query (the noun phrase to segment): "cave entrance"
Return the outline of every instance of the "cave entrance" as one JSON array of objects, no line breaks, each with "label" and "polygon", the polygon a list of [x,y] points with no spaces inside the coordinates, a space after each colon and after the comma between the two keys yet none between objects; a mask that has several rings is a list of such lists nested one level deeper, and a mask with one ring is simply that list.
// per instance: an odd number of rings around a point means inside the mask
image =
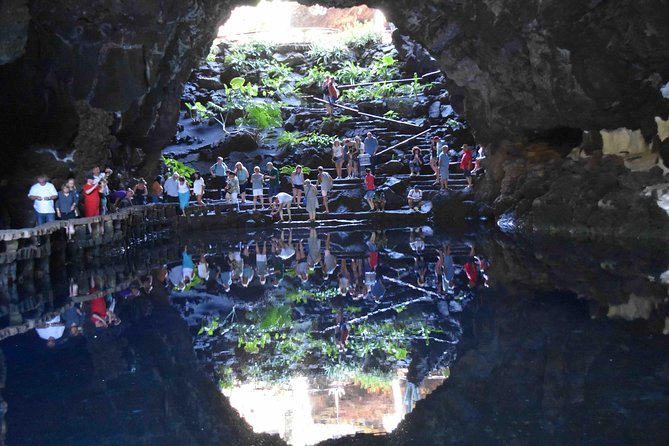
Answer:
[{"label": "cave entrance", "polygon": [[276,44],[314,43],[325,45],[345,44],[347,39],[362,38],[366,35],[377,35],[386,42],[390,41],[391,26],[387,21],[382,11],[362,5],[349,8],[329,8],[318,5],[308,6],[289,1],[272,1],[262,0],[255,6],[241,6],[234,9],[230,17],[224,25],[220,26],[214,44],[215,46],[224,41],[237,42],[261,41]]}]

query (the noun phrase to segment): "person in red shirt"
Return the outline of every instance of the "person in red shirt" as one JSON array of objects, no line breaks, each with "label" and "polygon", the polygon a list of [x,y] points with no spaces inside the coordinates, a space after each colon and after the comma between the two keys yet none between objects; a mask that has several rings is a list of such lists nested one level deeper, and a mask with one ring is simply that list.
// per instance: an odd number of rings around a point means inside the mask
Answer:
[{"label": "person in red shirt", "polygon": [[366,188],[366,192],[364,196],[365,200],[366,200],[370,207],[370,212],[375,210],[374,202],[373,202],[375,187],[375,176],[371,173],[371,169],[367,167],[366,172],[365,180]]},{"label": "person in red shirt", "polygon": [[463,147],[464,152],[461,159],[460,164],[460,168],[463,170],[465,178],[467,179],[468,187],[472,187],[473,178],[472,174],[473,166],[473,156],[472,149],[466,144],[464,144]]},{"label": "person in red shirt", "polygon": [[84,202],[84,217],[89,217],[96,216],[100,215],[100,206],[101,202],[100,195],[100,183],[95,183],[94,176],[89,176],[87,179],[87,183],[83,186]]},{"label": "person in red shirt", "polygon": [[475,249],[473,245],[471,247],[469,256],[468,256],[463,268],[468,279],[470,288],[475,288],[478,283],[479,277],[478,269],[476,264],[475,253]]}]

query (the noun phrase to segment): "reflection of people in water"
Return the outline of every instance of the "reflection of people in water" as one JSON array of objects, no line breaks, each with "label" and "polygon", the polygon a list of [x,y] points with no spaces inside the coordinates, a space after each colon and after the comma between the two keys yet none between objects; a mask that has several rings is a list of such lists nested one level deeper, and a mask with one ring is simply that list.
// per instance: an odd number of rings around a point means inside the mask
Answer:
[{"label": "reflection of people in water", "polygon": [[256,274],[258,275],[259,281],[261,285],[265,285],[267,278],[268,273],[267,256],[267,251],[266,242],[263,242],[262,246],[262,250],[260,250],[258,242],[256,240],[255,244],[256,262]]},{"label": "reflection of people in water", "polygon": [[299,240],[296,253],[296,260],[295,269],[297,277],[301,280],[302,283],[306,283],[308,280],[308,268],[306,256],[303,244],[303,240]]},{"label": "reflection of people in water", "polygon": [[246,288],[250,284],[253,279],[255,272],[255,266],[251,262],[251,258],[248,245],[246,246],[242,253],[242,258],[243,262],[242,267],[241,281],[241,285]]},{"label": "reflection of people in water", "polygon": [[289,229],[289,236],[287,241],[284,241],[285,235],[285,230],[281,230],[281,238],[276,241],[278,250],[278,255],[282,260],[286,260],[290,259],[294,254],[295,256],[296,251],[293,245],[292,238],[292,229]]},{"label": "reflection of people in water", "polygon": [[424,236],[422,228],[411,229],[410,238],[410,246],[413,251],[418,254],[422,253],[425,247]]},{"label": "reflection of people in water", "polygon": [[307,263],[310,268],[314,268],[317,264],[321,262],[321,241],[319,240],[317,232],[315,228],[310,228],[309,236],[308,241],[308,246]]},{"label": "reflection of people in water", "polygon": [[478,263],[480,275],[479,274],[481,284],[485,287],[489,287],[488,280],[488,276],[487,272],[489,265],[488,261],[482,255],[478,255],[474,257]]},{"label": "reflection of people in water", "polygon": [[339,293],[344,296],[348,293],[350,285],[350,274],[347,267],[347,263],[346,259],[341,259],[340,264],[340,271],[338,275],[338,283]]},{"label": "reflection of people in water", "polygon": [[332,273],[333,274],[337,266],[337,261],[335,256],[331,253],[330,244],[330,235],[329,231],[326,235],[325,250],[324,248],[322,267],[323,277],[326,281]]},{"label": "reflection of people in water", "polygon": [[197,273],[201,280],[206,281],[208,278],[209,271],[209,267],[206,255],[202,254],[198,263],[197,268]]},{"label": "reflection of people in water", "polygon": [[179,282],[178,287],[181,290],[185,289],[191,282],[193,278],[194,263],[190,254],[189,255],[187,244],[182,251],[182,280]]},{"label": "reflection of people in water", "polygon": [[435,268],[437,282],[438,292],[443,293],[447,292],[452,294],[454,286],[455,268],[451,252],[451,247],[450,244],[437,251],[438,255],[438,259]]},{"label": "reflection of people in water", "polygon": [[351,292],[353,299],[359,299],[363,298],[367,294],[367,290],[364,282],[363,259],[351,259],[351,266],[352,277]]},{"label": "reflection of people in water", "polygon": [[479,276],[475,258],[475,250],[474,245],[471,245],[470,253],[464,265],[464,270],[466,274],[468,281],[469,288],[475,288],[478,283]]},{"label": "reflection of people in water", "polygon": [[350,328],[344,317],[342,309],[340,310],[336,317],[337,326],[335,329],[335,335],[338,348],[341,353],[346,352],[346,345],[348,336],[350,332]]},{"label": "reflection of people in water", "polygon": [[417,286],[425,286],[426,282],[427,282],[426,278],[427,272],[427,265],[422,255],[418,255],[414,257],[414,268],[416,275]]},{"label": "reflection of people in water", "polygon": [[62,337],[65,330],[65,324],[61,320],[60,314],[55,316],[55,317],[42,323],[38,324],[35,329],[39,337],[47,341],[47,347],[52,348],[56,347],[56,341]]},{"label": "reflection of people in water", "polygon": [[241,242],[237,245],[237,249],[228,253],[228,263],[231,269],[231,279],[233,283],[240,283],[244,264],[242,257],[241,250]]},{"label": "reflection of people in water", "polygon": [[377,271],[379,259],[377,240],[377,234],[373,232],[368,243],[369,253],[368,264],[369,262],[370,271],[365,272],[365,284],[367,291],[367,296],[375,300],[381,299],[385,294],[385,289],[380,279],[377,274]]}]

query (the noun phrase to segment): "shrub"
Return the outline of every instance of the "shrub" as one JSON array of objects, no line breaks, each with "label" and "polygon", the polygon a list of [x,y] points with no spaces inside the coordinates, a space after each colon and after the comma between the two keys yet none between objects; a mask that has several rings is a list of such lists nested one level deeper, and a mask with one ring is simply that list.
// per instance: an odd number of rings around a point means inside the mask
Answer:
[{"label": "shrub", "polygon": [[195,169],[183,163],[171,158],[166,158],[165,156],[161,156],[162,160],[165,165],[167,169],[171,174],[176,173],[180,175],[185,177],[188,184],[192,185],[191,176],[195,173]]},{"label": "shrub", "polygon": [[297,136],[297,132],[291,132],[285,131],[280,134],[278,138],[277,143],[279,147],[286,147],[290,148],[294,147],[304,139]]}]

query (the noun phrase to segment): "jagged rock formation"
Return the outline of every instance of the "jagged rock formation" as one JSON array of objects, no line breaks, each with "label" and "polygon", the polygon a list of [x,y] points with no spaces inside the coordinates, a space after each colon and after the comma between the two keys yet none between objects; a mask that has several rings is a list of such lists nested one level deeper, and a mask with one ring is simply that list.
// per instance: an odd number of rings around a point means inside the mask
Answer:
[{"label": "jagged rock formation", "polygon": [[[147,174],[155,171],[159,150],[174,134],[182,85],[207,50],[217,26],[239,2],[207,0],[192,2],[145,2],[132,6],[116,0],[49,2],[42,0],[16,0],[2,3],[2,25],[0,35],[0,118],[5,125],[3,160],[0,175],[7,180],[0,193],[4,206],[16,207],[38,168],[47,169],[48,165],[35,166],[35,149],[53,149],[56,157],[73,156],[77,167],[96,159],[109,159],[113,165]],[[540,140],[550,139],[560,127],[592,130],[621,127],[640,128],[647,138],[656,133],[655,116],[667,117],[667,104],[659,89],[669,80],[669,47],[661,44],[669,39],[669,6],[666,0],[566,1],[489,0],[484,2],[371,0],[366,5],[382,9],[399,30],[426,46],[448,77],[451,105],[468,120],[480,142],[495,143],[502,139],[518,141],[529,135]],[[362,3],[354,0],[318,1],[326,6],[348,7]],[[96,125],[81,125],[96,108]]]}]

